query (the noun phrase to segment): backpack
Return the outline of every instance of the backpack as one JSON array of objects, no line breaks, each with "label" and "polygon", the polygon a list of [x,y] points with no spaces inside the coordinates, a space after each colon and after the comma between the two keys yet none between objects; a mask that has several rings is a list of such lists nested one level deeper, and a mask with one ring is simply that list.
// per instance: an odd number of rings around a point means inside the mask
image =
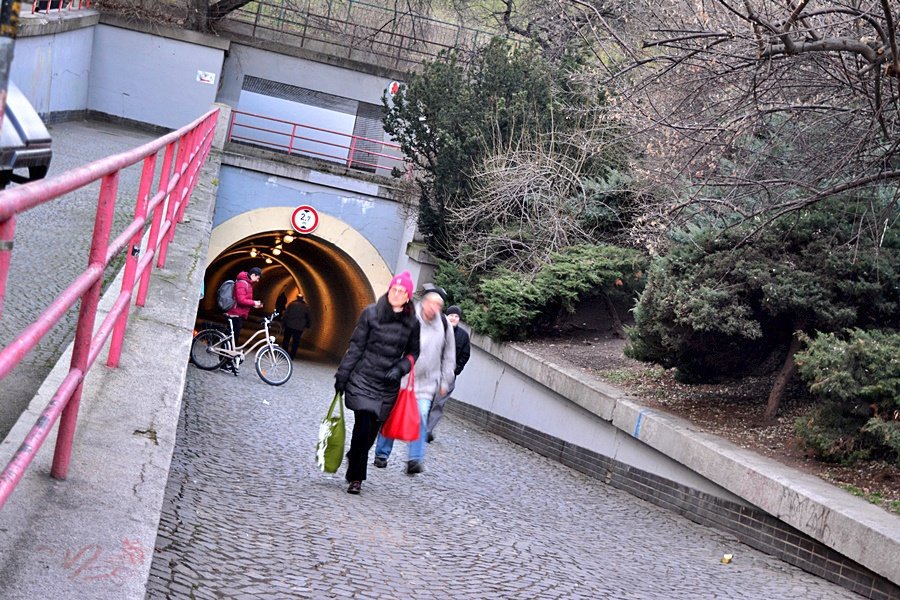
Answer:
[{"label": "backpack", "polygon": [[216,296],[216,302],[219,309],[224,312],[229,310],[235,306],[236,302],[234,293],[236,284],[235,280],[226,280],[218,288]]}]

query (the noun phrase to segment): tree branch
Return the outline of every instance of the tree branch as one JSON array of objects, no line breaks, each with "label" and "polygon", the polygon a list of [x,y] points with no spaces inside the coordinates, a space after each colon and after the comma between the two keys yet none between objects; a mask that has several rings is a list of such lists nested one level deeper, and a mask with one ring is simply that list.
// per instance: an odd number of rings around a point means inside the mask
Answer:
[{"label": "tree branch", "polygon": [[889,39],[889,43],[891,51],[892,61],[887,70],[887,75],[893,75],[900,76],[900,69],[897,64],[900,59],[900,54],[898,54],[898,50],[895,33],[895,28],[893,22],[893,17],[887,0],[881,0],[886,22]]}]

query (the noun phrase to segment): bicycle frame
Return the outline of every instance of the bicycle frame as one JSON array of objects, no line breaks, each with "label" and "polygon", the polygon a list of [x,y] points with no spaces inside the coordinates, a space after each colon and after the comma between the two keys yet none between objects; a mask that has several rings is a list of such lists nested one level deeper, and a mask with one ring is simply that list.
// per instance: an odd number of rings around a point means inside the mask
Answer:
[{"label": "bicycle frame", "polygon": [[[237,358],[243,359],[243,357],[250,354],[262,345],[274,346],[275,336],[270,334],[269,326],[280,313],[273,311],[272,315],[263,319],[263,329],[258,330],[246,341],[241,346],[236,346],[235,334],[230,318],[229,321],[229,327],[230,335],[222,342],[229,342],[234,349],[233,350],[225,347],[221,347],[217,344],[213,349],[214,352],[232,359]],[[262,333],[266,334],[264,338],[256,341],[249,349],[244,349]]]}]

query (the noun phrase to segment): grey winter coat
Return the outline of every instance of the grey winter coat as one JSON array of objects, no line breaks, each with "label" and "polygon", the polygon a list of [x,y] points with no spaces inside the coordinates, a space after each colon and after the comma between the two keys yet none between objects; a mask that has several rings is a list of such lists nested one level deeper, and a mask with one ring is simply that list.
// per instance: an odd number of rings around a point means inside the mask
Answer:
[{"label": "grey winter coat", "polygon": [[422,315],[421,303],[415,308],[419,319],[420,331],[420,353],[415,365],[415,379],[414,388],[417,399],[422,398],[433,399],[440,389],[449,390],[453,388],[455,380],[456,348],[453,327],[448,324],[442,314],[438,313],[431,321],[427,321]]}]

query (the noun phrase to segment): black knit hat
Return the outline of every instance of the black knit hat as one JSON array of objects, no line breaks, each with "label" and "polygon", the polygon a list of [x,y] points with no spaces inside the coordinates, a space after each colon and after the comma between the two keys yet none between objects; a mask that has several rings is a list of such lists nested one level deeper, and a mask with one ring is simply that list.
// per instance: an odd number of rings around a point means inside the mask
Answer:
[{"label": "black knit hat", "polygon": [[261,277],[262,273],[262,269],[258,267],[254,267],[250,269],[249,268],[248,275],[256,275]]},{"label": "black knit hat", "polygon": [[423,289],[422,296],[423,296],[429,293],[435,293],[440,296],[444,303],[446,303],[448,299],[447,291],[440,287],[430,283],[423,284]]},{"label": "black knit hat", "polygon": [[462,320],[463,316],[462,309],[458,306],[457,305],[453,305],[446,309],[446,314],[449,315],[453,314],[458,315]]}]

